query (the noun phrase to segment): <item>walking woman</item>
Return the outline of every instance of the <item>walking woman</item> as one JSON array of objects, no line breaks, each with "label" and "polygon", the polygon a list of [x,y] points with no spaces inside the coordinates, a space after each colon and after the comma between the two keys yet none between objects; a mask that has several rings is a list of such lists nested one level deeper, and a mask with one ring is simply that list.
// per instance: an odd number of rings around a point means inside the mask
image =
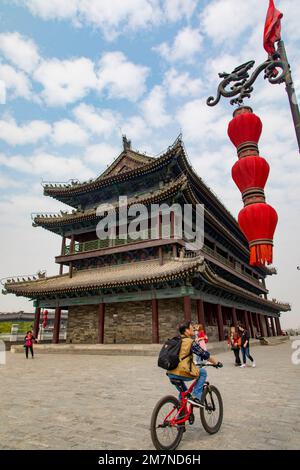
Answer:
[{"label": "walking woman", "polygon": [[246,356],[252,363],[252,367],[256,367],[256,365],[253,358],[250,354],[250,346],[249,342],[250,340],[250,336],[248,332],[244,327],[244,326],[240,324],[238,328],[241,334],[241,347],[243,359],[243,364],[239,367],[246,367]]},{"label": "walking woman", "polygon": [[35,338],[33,335],[31,330],[29,330],[26,334],[25,338],[24,339],[25,344],[24,345],[26,355],[26,359],[28,359],[28,350],[30,349],[32,360],[34,357],[33,348],[33,344],[34,340],[36,342]]}]

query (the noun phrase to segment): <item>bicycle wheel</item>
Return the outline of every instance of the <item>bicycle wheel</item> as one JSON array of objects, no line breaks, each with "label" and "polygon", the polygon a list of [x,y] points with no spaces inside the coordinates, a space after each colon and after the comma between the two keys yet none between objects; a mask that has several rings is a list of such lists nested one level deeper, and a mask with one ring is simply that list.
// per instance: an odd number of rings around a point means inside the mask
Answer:
[{"label": "bicycle wheel", "polygon": [[150,429],[151,429],[151,437],[154,447],[158,450],[175,450],[181,441],[184,430],[184,426],[174,426],[169,423],[177,414],[180,407],[179,401],[173,396],[165,396],[157,403],[152,413]]},{"label": "bicycle wheel", "polygon": [[221,395],[218,389],[214,385],[210,385],[205,388],[203,395],[203,400],[205,403],[205,407],[200,409],[200,416],[202,424],[206,432],[210,434],[213,434],[218,432],[221,426],[223,418],[223,404]]}]

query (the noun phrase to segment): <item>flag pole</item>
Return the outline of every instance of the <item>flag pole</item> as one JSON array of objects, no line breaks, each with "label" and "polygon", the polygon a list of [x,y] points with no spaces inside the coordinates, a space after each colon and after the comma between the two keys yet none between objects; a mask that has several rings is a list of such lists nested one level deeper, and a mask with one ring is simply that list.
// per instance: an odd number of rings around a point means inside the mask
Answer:
[{"label": "flag pole", "polygon": [[288,60],[284,43],[281,39],[278,43],[277,51],[280,55],[281,60],[287,64],[287,71],[284,77],[284,81],[286,85],[286,91],[288,95],[290,106],[291,111],[293,120],[298,144],[299,152],[300,154],[300,113],[295,90],[292,77],[290,66]]}]

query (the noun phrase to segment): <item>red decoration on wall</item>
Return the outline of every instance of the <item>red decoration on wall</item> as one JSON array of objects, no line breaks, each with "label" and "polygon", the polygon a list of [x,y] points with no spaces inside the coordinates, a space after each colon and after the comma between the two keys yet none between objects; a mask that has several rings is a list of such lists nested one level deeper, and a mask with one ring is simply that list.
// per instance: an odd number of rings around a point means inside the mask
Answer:
[{"label": "red decoration on wall", "polygon": [[262,124],[260,118],[254,114],[250,107],[241,107],[234,112],[234,116],[228,127],[228,135],[233,144],[236,146],[239,160],[233,165],[232,172],[232,178],[241,192],[244,204],[244,208],[239,212],[238,221],[241,229],[249,243],[250,255],[250,265],[263,265],[272,263],[273,255],[273,238],[278,219],[276,211],[270,205],[266,204],[265,199],[264,189],[270,170],[269,165],[265,159],[259,156],[258,143],[262,129]]},{"label": "red decoration on wall", "polygon": [[45,328],[47,324],[47,322],[48,310],[44,310],[43,312],[43,316],[42,327]]}]

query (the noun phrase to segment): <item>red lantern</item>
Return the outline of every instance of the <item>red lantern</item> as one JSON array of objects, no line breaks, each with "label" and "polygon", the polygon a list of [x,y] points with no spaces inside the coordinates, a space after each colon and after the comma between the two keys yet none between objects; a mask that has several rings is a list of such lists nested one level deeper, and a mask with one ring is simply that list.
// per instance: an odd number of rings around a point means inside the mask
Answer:
[{"label": "red lantern", "polygon": [[250,265],[263,265],[272,263],[272,256],[273,238],[278,219],[276,211],[269,205],[265,203],[254,203],[243,208],[240,212],[238,217],[238,221],[241,229],[245,235],[249,243],[250,251]]},{"label": "red lantern", "polygon": [[238,160],[232,168],[232,177],[237,186],[242,193],[247,190],[251,188],[255,188],[264,189],[269,173],[270,168],[267,162],[264,158],[257,156],[248,156]]},{"label": "red lantern", "polygon": [[234,115],[235,117],[231,120],[228,126],[228,135],[233,144],[238,148],[242,144],[248,143],[253,143],[257,146],[262,130],[262,123],[259,117],[252,112],[251,108],[241,108],[245,111],[238,114],[239,109]]}]

